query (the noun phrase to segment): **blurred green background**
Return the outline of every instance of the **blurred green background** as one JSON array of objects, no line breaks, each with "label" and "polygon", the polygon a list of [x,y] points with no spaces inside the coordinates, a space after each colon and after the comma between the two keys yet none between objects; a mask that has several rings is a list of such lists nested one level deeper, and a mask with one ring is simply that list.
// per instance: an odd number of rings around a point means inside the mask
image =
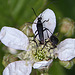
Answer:
[{"label": "blurred green background", "polygon": [[[59,18],[60,19],[64,17],[68,17],[74,20],[75,22],[75,0],[54,0],[56,1],[52,0],[0,0],[0,29],[4,26],[10,26],[18,28],[26,22],[33,22],[36,17],[35,16],[31,8],[33,7],[37,15],[38,15],[44,10],[47,8],[48,8],[52,9],[55,13],[56,14],[57,22],[59,22]],[[50,75],[75,75],[75,65],[72,67],[73,68],[68,70],[63,67],[56,61],[55,61],[49,72]],[[2,72],[4,68],[2,64],[2,59],[4,54],[3,47],[4,46],[0,41],[0,75],[2,75]],[[56,28],[57,30],[58,25],[58,23]],[[34,73],[31,74],[34,75]],[[39,75],[39,73],[37,74]],[[54,3],[51,3],[52,2]]]}]

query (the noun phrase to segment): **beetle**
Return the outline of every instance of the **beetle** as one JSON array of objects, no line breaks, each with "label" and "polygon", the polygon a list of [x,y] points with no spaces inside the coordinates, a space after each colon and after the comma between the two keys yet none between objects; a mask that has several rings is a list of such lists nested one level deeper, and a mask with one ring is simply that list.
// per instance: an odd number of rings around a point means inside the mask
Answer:
[{"label": "beetle", "polygon": [[[37,29],[35,32],[36,36],[35,34],[34,39],[35,43],[36,42],[35,39],[37,36],[38,35],[39,36],[39,40],[40,44],[44,44],[44,36],[43,32],[48,28],[43,27],[43,23],[46,22],[50,21],[48,20],[50,19],[46,20],[45,19],[42,23],[42,13],[40,17],[37,17],[37,16],[33,8],[32,9],[33,11],[36,16],[38,21],[37,22],[36,24],[35,22]],[[39,33],[36,34],[37,31]],[[46,29],[43,29],[44,28]],[[36,43],[36,44],[37,44],[38,43]]]}]

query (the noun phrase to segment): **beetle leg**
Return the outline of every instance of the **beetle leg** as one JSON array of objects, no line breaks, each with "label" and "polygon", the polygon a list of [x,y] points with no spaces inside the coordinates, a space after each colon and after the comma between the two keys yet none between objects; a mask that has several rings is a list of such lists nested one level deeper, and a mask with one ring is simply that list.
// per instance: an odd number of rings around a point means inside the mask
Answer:
[{"label": "beetle leg", "polygon": [[47,30],[52,34],[52,33],[48,28],[42,27],[46,29],[42,30],[45,31],[46,30],[48,38],[49,38],[49,36]]},{"label": "beetle leg", "polygon": [[35,33],[35,35],[37,31],[36,29]]},{"label": "beetle leg", "polygon": [[55,44],[54,46],[49,49],[48,51],[49,53],[50,49],[53,49],[57,47]]},{"label": "beetle leg", "polygon": [[42,28],[46,28],[42,31],[48,30],[52,35],[52,33],[48,28],[44,27]]},{"label": "beetle leg", "polygon": [[48,31],[47,33],[47,28],[46,28],[42,31],[45,31],[46,30],[48,38],[49,38]]},{"label": "beetle leg", "polygon": [[46,41],[42,49],[40,50],[42,51],[49,41]]},{"label": "beetle leg", "polygon": [[35,42],[37,47],[38,47],[38,45],[35,39],[33,40],[31,40]]},{"label": "beetle leg", "polygon": [[49,53],[50,49],[55,49],[51,47],[48,51]]},{"label": "beetle leg", "polygon": [[43,23],[46,22],[50,21],[49,20],[48,18],[48,20],[44,20]]},{"label": "beetle leg", "polygon": [[36,37],[37,37],[38,33],[34,36],[34,41]]},{"label": "beetle leg", "polygon": [[38,45],[35,39],[36,38],[38,34],[37,33],[34,37],[33,41],[35,42],[37,47],[38,47]]}]

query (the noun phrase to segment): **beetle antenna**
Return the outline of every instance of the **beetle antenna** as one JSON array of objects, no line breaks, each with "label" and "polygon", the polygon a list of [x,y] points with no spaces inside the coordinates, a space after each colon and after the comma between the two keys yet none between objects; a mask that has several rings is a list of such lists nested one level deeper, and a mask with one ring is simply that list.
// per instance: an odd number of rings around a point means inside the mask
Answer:
[{"label": "beetle antenna", "polygon": [[32,9],[33,11],[36,17],[37,17],[37,16],[33,8]]},{"label": "beetle antenna", "polygon": [[56,2],[57,1],[51,1],[47,6],[47,7],[52,4]]}]

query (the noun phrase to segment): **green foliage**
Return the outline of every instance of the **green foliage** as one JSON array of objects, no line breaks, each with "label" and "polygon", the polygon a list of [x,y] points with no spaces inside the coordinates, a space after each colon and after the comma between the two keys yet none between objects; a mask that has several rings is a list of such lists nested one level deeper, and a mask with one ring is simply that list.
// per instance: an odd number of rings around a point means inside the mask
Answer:
[{"label": "green foliage", "polygon": [[64,68],[62,67],[61,66],[58,62],[59,61],[54,61],[51,68],[50,67],[49,74],[54,75],[66,75]]}]

